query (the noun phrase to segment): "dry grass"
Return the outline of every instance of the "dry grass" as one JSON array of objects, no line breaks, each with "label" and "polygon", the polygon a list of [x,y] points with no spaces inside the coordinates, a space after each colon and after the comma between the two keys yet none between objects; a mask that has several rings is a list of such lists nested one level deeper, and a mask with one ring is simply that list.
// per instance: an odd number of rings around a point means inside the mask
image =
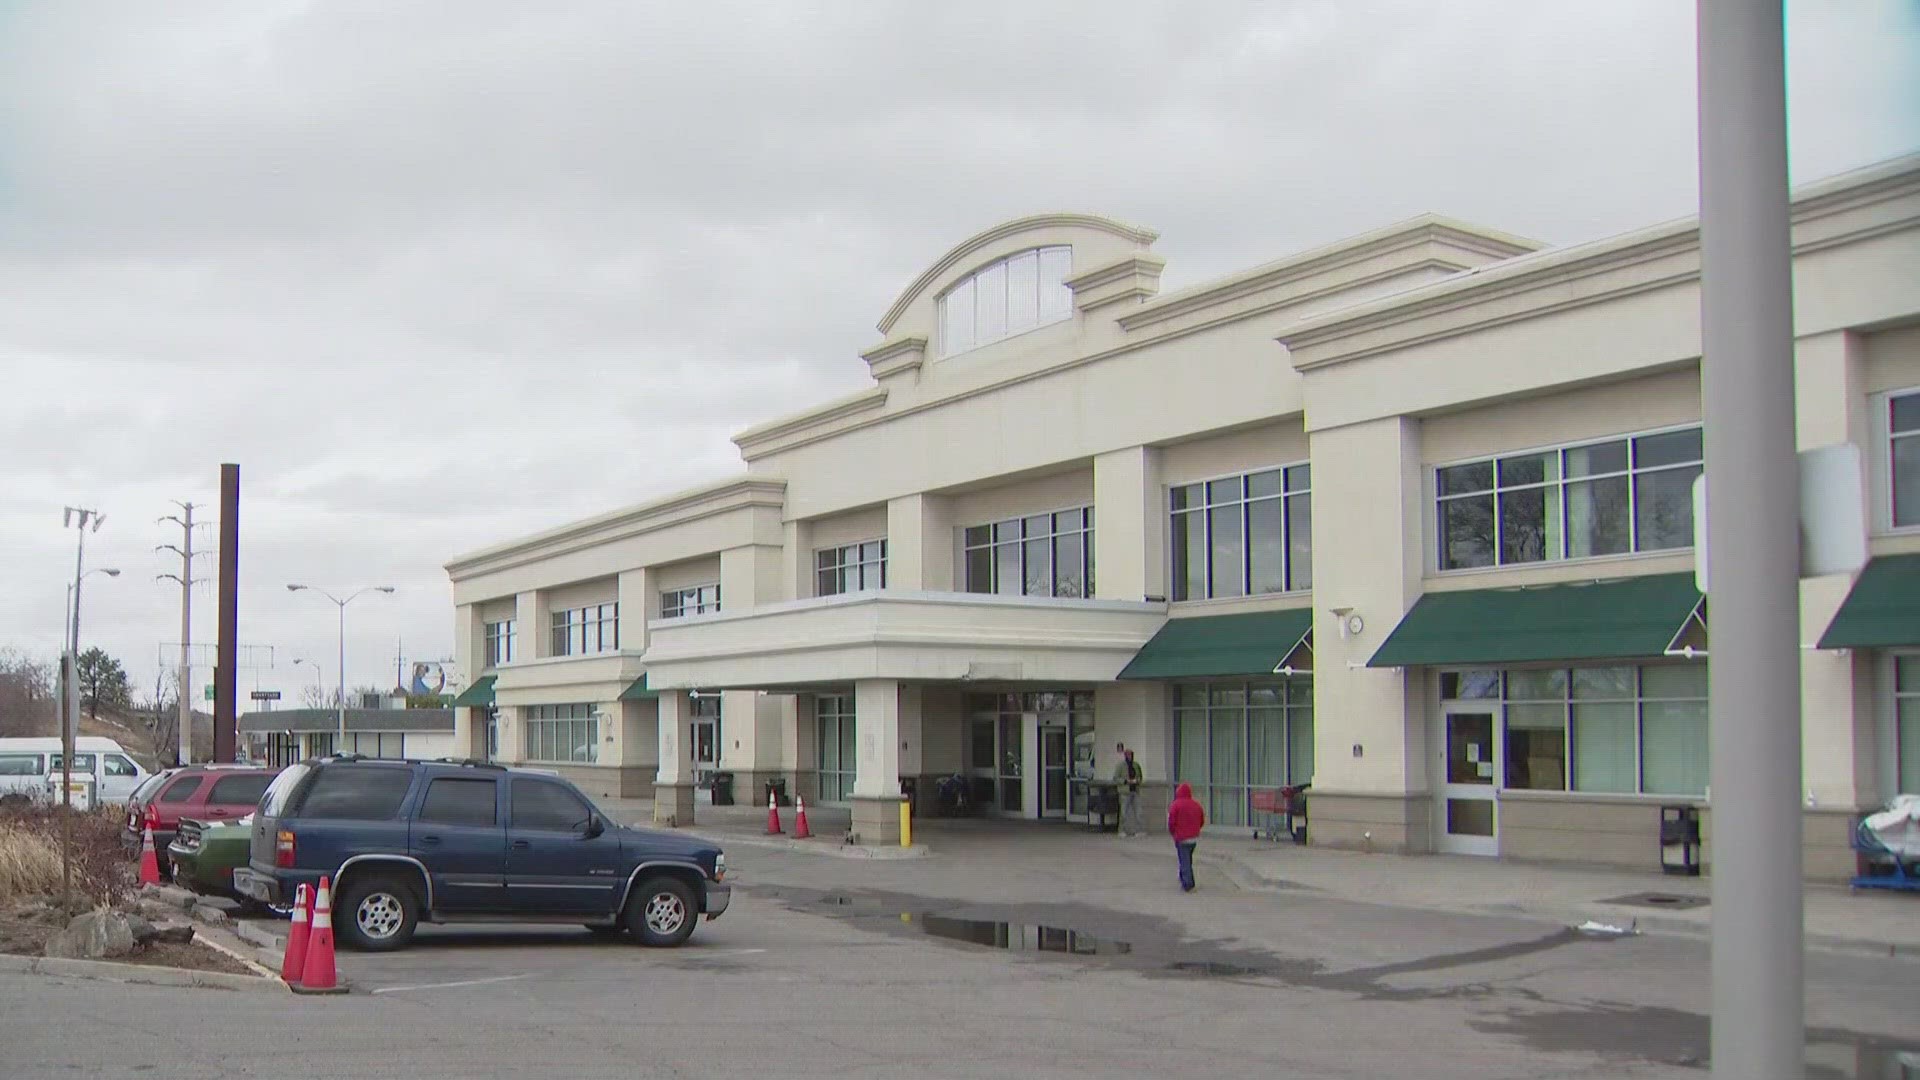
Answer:
[{"label": "dry grass", "polygon": [[61,860],[57,843],[38,833],[13,824],[0,824],[0,904],[10,904],[14,902],[59,893],[62,883]]}]

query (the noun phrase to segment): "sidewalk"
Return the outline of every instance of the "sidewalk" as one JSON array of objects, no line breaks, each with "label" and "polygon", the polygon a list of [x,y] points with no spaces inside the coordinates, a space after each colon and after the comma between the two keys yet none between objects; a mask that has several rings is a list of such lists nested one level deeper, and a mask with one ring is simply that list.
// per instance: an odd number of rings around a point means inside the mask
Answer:
[{"label": "sidewalk", "polygon": [[[804,841],[791,839],[797,823],[794,806],[779,807],[782,835],[768,835],[766,805],[714,806],[704,800],[704,796],[695,806],[694,825],[674,830],[728,845],[742,845],[857,859],[912,859],[931,854],[927,846],[917,843],[910,847],[846,844],[843,840],[851,828],[851,811],[845,808],[809,807],[807,811],[812,838]],[[602,797],[596,801],[623,824],[652,828],[653,799],[619,799]]]},{"label": "sidewalk", "polygon": [[[1573,925],[1592,920],[1606,925],[1704,936],[1711,930],[1712,905],[1684,906],[1684,901],[1706,901],[1711,893],[1709,879],[1570,865],[1520,862],[1470,856],[1365,854],[1296,845],[1208,836],[1199,847],[1200,860],[1224,872],[1243,888],[1308,889],[1365,903],[1483,915],[1507,915],[1548,919]],[[1920,958],[1920,897],[1813,884],[1805,889],[1805,922],[1807,946]],[[1622,902],[1646,894],[1682,898],[1683,904]],[[1158,857],[1162,844],[1142,842]]]}]

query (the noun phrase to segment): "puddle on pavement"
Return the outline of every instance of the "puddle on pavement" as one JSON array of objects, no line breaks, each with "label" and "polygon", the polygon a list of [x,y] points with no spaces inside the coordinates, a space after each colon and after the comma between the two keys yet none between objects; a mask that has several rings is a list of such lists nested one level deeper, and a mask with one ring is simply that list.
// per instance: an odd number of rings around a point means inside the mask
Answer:
[{"label": "puddle on pavement", "polygon": [[929,915],[917,917],[904,913],[901,920],[910,925],[917,925],[929,936],[1011,951],[1057,953],[1087,956],[1115,956],[1132,954],[1133,947],[1130,943],[1070,928]]}]

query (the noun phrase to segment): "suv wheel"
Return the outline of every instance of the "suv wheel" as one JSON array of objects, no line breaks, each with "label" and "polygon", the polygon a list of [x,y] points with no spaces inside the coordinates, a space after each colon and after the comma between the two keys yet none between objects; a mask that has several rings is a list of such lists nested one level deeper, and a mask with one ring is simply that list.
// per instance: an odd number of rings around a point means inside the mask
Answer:
[{"label": "suv wheel", "polygon": [[679,877],[664,875],[645,879],[629,898],[626,922],[639,941],[648,947],[673,947],[683,944],[692,933],[699,915],[699,909],[692,889]]},{"label": "suv wheel", "polygon": [[362,951],[393,951],[404,947],[410,942],[417,926],[420,906],[411,885],[392,877],[370,875],[353,880],[341,893],[333,914],[337,934],[347,946]]}]

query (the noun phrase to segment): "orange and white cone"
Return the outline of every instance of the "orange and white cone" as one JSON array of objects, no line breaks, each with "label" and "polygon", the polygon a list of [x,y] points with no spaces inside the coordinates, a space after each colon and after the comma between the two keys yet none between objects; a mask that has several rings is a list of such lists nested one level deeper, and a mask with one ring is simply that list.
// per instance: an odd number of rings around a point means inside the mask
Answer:
[{"label": "orange and white cone", "polygon": [[150,821],[144,825],[142,846],[139,859],[138,880],[141,885],[159,885],[161,881],[157,860],[157,854]]},{"label": "orange and white cone", "polygon": [[769,790],[768,808],[767,835],[779,835],[784,833],[779,816],[775,793]]},{"label": "orange and white cone", "polygon": [[318,885],[300,987],[302,991],[329,991],[338,989],[332,924],[330,883],[328,877],[322,877]]},{"label": "orange and white cone", "polygon": [[303,884],[297,888],[295,904],[291,916],[291,927],[281,969],[281,979],[290,984],[300,983],[304,975],[304,968],[309,942],[309,925],[312,897],[307,886]]},{"label": "orange and white cone", "polygon": [[804,803],[804,798],[796,795],[796,809],[795,826],[793,834],[793,839],[805,839],[810,838],[811,834]]}]

